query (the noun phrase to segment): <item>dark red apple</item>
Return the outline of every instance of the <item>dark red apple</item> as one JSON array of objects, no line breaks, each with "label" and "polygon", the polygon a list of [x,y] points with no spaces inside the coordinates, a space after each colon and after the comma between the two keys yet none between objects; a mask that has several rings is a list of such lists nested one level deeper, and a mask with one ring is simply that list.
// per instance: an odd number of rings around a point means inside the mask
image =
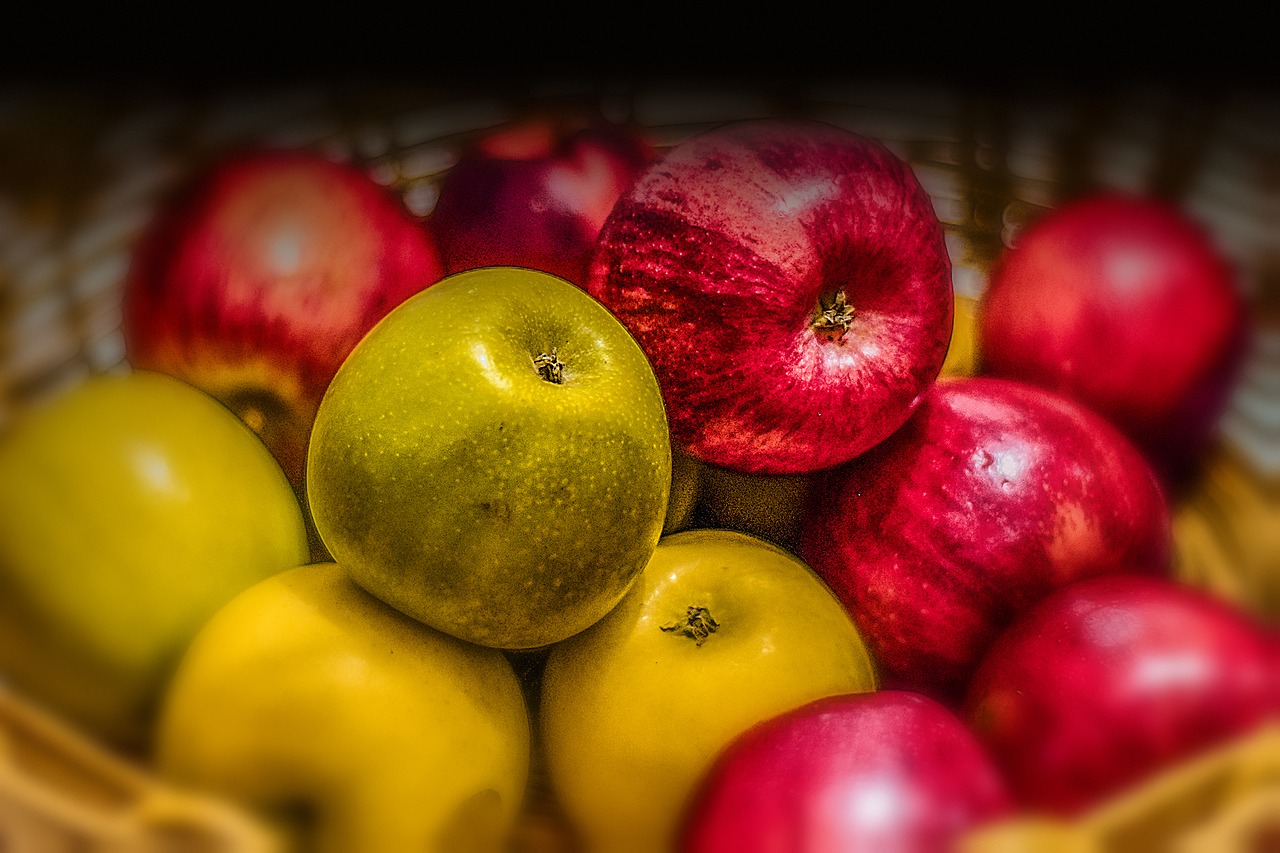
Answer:
[{"label": "dark red apple", "polygon": [[480,137],[470,144],[440,182],[438,200],[428,219],[449,273],[496,264],[531,267],[583,284],[587,260],[602,225],[619,197],[657,156],[657,149],[640,126],[606,121],[590,114],[548,113],[525,118]]},{"label": "dark red apple", "polygon": [[843,601],[867,639],[887,686],[915,689],[953,705],[990,641],[1018,614],[1052,590],[1082,577],[1120,571],[1167,573],[1171,557],[1170,513],[1166,497],[1149,464],[1124,436],[1100,416],[1063,397],[1023,383],[989,378],[945,378],[937,380],[914,415],[897,433],[856,461],[825,473],[802,522],[800,553]]},{"label": "dark red apple", "polygon": [[1247,312],[1233,269],[1208,233],[1181,208],[1156,197],[1108,192],[1079,197],[1033,221],[994,266],[979,312],[980,371],[987,374],[1022,379],[1072,397],[1111,419],[1147,453],[1169,484],[1180,483],[1194,469],[1229,399],[1247,345]]},{"label": "dark red apple", "polygon": [[1073,816],[1210,747],[1248,733],[1267,718],[1280,719],[1280,668],[1261,625],[1232,605],[1169,579],[1119,575],[1084,580],[1057,591],[1026,612],[993,643],[974,675],[962,714],[1002,767],[1022,807],[1064,816]]},{"label": "dark red apple", "polygon": [[817,121],[758,120],[720,125],[673,146],[621,197],[601,230],[585,288],[626,324],[649,357],[664,393],[675,440],[704,462],[750,474],[799,474],[845,462],[884,439],[902,424],[941,369],[950,339],[953,307],[949,260],[933,205],[909,166],[877,142]]},{"label": "dark red apple", "polygon": [[160,211],[136,244],[123,295],[123,325],[128,359],[134,366],[179,376],[222,401],[259,433],[297,489],[302,481],[309,433],[320,399],[341,362],[373,324],[404,299],[443,277],[443,268],[436,247],[421,223],[409,215],[399,199],[357,167],[308,150],[240,149],[204,166]]},{"label": "dark red apple", "polygon": [[904,691],[884,690],[872,693],[827,697],[763,722],[728,744],[703,778],[688,805],[680,838],[679,853],[844,853],[848,851],[893,851],[897,853],[929,853],[950,850],[966,831],[1012,813],[1012,801],[995,766],[975,736],[953,712],[923,695]]}]

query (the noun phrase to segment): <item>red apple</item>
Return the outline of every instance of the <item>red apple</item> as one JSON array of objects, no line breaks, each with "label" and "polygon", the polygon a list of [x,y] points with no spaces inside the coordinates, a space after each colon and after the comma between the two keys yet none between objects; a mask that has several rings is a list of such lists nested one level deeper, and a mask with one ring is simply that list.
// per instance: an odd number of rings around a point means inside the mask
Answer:
[{"label": "red apple", "polygon": [[619,199],[601,231],[585,287],[631,330],[648,356],[662,386],[675,440],[704,462],[750,474],[803,474],[847,461],[883,440],[903,423],[940,370],[948,348],[952,319],[950,264],[933,205],[909,166],[878,143],[819,121],[758,120],[720,125],[673,146]]},{"label": "red apple", "polygon": [[703,778],[688,805],[679,850],[683,853],[776,853],[781,850],[820,853],[871,850],[918,853],[949,850],[967,830],[1012,813],[1012,800],[993,762],[974,735],[955,714],[937,702],[914,692],[884,690],[873,693],[826,697],[761,723],[730,742]]},{"label": "red apple", "polygon": [[261,435],[297,489],[302,481],[309,431],[321,397],[343,359],[373,324],[408,296],[437,281],[444,273],[432,238],[395,197],[359,168],[307,150],[240,149],[205,167],[158,213],[138,242],[124,289],[123,322],[128,357],[133,366],[169,373],[198,386],[230,407]]},{"label": "red apple", "polygon": [[1106,192],[1076,198],[1030,224],[994,267],[979,313],[980,368],[983,373],[1025,380],[1074,398],[1111,419],[1146,451],[1168,483],[1178,483],[1193,469],[1229,399],[1247,341],[1247,313],[1230,264],[1206,231],[1178,206],[1154,197]]},{"label": "red apple", "polygon": [[591,115],[556,113],[522,119],[476,139],[441,180],[438,199],[429,219],[449,273],[493,265],[532,267],[583,284],[588,257],[604,221],[620,196],[656,156],[657,150],[639,126],[609,122]]},{"label": "red apple", "polygon": [[1016,615],[1054,589],[1081,577],[1119,571],[1166,572],[1171,558],[1170,513],[1164,493],[1149,464],[1124,436],[1098,415],[1065,398],[1023,383],[989,378],[939,378],[911,419],[892,437],[854,462],[825,474],[801,525],[800,554],[840,596],[867,638],[887,686],[918,690],[948,703],[955,702],[987,645]]},{"label": "red apple", "polygon": [[1247,734],[1267,717],[1280,715],[1280,669],[1260,624],[1228,603],[1168,579],[1117,575],[1084,580],[1055,592],[1020,617],[989,648],[970,685],[962,714],[1006,773],[1013,791],[1024,807],[1065,816],[1074,815],[1213,745]]}]

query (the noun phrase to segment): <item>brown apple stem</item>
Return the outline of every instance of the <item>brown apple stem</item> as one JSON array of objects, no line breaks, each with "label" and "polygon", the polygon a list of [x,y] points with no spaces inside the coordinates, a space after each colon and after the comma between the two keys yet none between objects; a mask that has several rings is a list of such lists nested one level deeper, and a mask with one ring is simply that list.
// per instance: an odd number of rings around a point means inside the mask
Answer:
[{"label": "brown apple stem", "polygon": [[835,293],[830,302],[820,299],[817,309],[817,316],[811,326],[817,335],[835,343],[842,343],[845,335],[849,329],[856,314],[854,307],[848,304],[845,291],[841,289]]},{"label": "brown apple stem", "polygon": [[694,605],[687,608],[686,614],[683,620],[679,620],[660,626],[663,632],[677,632],[694,640],[697,646],[701,646],[711,634],[719,628],[719,623],[712,617],[708,608]]},{"label": "brown apple stem", "polygon": [[534,365],[543,380],[555,384],[562,384],[564,363],[557,358],[557,348],[552,347],[550,353],[541,353],[533,358]]}]

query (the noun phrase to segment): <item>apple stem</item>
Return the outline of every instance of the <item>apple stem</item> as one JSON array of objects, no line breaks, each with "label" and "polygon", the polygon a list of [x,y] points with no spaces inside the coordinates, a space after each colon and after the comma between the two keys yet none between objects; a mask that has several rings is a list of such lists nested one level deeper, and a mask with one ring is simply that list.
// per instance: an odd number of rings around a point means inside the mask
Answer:
[{"label": "apple stem", "polygon": [[818,315],[812,324],[812,328],[819,336],[836,343],[842,343],[856,313],[855,309],[848,304],[845,290],[839,289],[829,303],[820,300],[818,306]]},{"label": "apple stem", "polygon": [[696,646],[701,646],[711,634],[719,628],[719,623],[712,617],[708,608],[694,605],[688,607],[684,619],[675,621],[661,626],[661,630],[665,632],[678,632],[682,635],[694,639]]},{"label": "apple stem", "polygon": [[555,384],[563,384],[563,369],[565,364],[557,358],[557,347],[552,347],[549,353],[541,353],[533,358],[534,366],[545,381]]}]

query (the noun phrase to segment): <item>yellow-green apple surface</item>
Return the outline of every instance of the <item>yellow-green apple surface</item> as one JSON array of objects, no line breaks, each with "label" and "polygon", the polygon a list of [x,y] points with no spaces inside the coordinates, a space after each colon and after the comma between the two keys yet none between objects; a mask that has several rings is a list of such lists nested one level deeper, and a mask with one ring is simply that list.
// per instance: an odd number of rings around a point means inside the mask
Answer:
[{"label": "yellow-green apple surface", "polygon": [[701,462],[678,446],[672,445],[672,462],[671,487],[667,510],[663,527],[663,535],[677,532],[691,525],[698,502],[702,493],[705,476],[705,466]]},{"label": "yellow-green apple surface", "polygon": [[363,851],[500,851],[525,794],[530,756],[530,725],[517,678],[501,652],[461,642],[410,619],[364,592],[333,562],[304,565],[261,582],[230,601],[206,624],[181,662],[162,705],[154,761],[164,779],[237,802],[279,830],[287,848],[328,853]]},{"label": "yellow-green apple surface", "polygon": [[796,550],[801,523],[806,505],[817,481],[816,474],[797,474],[785,475],[751,474],[706,464],[701,482],[700,501],[706,526],[736,530],[762,538],[791,550]]},{"label": "yellow-green apple surface", "polygon": [[620,604],[593,627],[552,647],[543,676],[539,726],[551,785],[569,820],[593,853],[661,853],[671,850],[679,817],[695,784],[724,746],[754,724],[824,696],[865,692],[877,688],[875,666],[855,626],[837,600],[806,564],[779,547],[737,531],[690,530],[663,537],[642,576]]},{"label": "yellow-green apple surface", "polygon": [[210,396],[178,380],[159,374],[137,372],[93,377],[24,417],[0,441],[0,678],[105,741],[132,748],[143,742],[153,717],[154,702],[182,650],[209,616],[238,592],[270,575],[307,561],[307,535],[298,501],[278,463],[248,427]]},{"label": "yellow-green apple surface", "polygon": [[567,638],[597,621],[622,598],[650,557],[662,532],[671,486],[671,442],[660,391],[647,359],[623,326],[593,298],[564,279],[526,268],[490,267],[451,275],[397,307],[357,345],[336,375],[321,404],[310,442],[308,492],[316,528],[333,557],[364,589],[418,620],[467,641],[505,649],[537,648]]}]

